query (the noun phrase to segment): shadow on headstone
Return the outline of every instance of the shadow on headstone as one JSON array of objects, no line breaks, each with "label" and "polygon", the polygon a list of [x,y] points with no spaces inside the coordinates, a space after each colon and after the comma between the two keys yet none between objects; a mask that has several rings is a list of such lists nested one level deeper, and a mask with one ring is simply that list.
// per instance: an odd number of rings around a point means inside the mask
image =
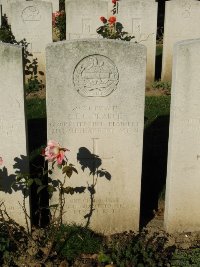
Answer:
[{"label": "shadow on headstone", "polygon": [[12,194],[13,190],[12,188],[12,184],[13,184],[15,180],[15,176],[14,174],[8,175],[8,171],[6,167],[2,167],[4,168],[0,169],[0,191],[2,191],[6,193]]},{"label": "shadow on headstone", "polygon": [[149,221],[154,217],[155,212],[158,208],[158,203],[159,197],[165,188],[167,165],[168,140],[169,120],[169,116],[160,116],[148,127],[144,131],[143,156],[142,174],[141,189],[141,196],[140,219],[140,228],[146,226]]},{"label": "shadow on headstone", "polygon": [[77,155],[77,160],[81,166],[82,172],[83,170],[84,173],[85,169],[89,169],[90,175],[92,175],[93,179],[91,184],[88,183],[87,191],[88,190],[90,194],[90,207],[89,212],[83,217],[87,220],[86,223],[86,227],[90,226],[90,221],[94,211],[94,204],[95,194],[96,192],[95,187],[98,183],[98,179],[104,178],[110,181],[112,177],[110,173],[104,169],[102,167],[101,169],[102,162],[101,158],[99,156],[92,153],[85,147],[81,147],[78,152]]},{"label": "shadow on headstone", "polygon": [[1,169],[0,170],[0,191],[10,194],[11,194],[14,192],[21,191],[25,197],[28,197],[29,193],[26,187],[23,182],[16,182],[17,175],[22,174],[27,174],[27,167],[29,163],[29,160],[27,156],[21,155],[19,156],[21,157],[15,157],[14,159],[13,172],[12,174],[8,174],[8,171],[6,167],[4,167]]}]

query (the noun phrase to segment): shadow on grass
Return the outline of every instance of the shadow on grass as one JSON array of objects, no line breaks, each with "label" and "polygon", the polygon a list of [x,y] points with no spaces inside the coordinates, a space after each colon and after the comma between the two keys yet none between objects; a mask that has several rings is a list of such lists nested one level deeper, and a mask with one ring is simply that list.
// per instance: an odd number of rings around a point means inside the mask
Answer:
[{"label": "shadow on grass", "polygon": [[143,157],[142,172],[141,190],[140,225],[141,228],[147,225],[147,224],[154,216],[154,210],[157,210],[159,197],[165,187],[166,177],[167,162],[168,142],[169,120],[169,116],[160,116],[149,125],[144,131]]}]

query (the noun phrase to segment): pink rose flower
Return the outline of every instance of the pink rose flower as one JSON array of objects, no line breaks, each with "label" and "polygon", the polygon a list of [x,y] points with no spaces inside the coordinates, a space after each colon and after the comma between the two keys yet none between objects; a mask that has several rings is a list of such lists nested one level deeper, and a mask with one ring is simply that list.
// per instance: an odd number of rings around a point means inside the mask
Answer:
[{"label": "pink rose flower", "polygon": [[47,162],[52,162],[57,161],[57,164],[61,165],[64,159],[65,155],[65,151],[69,151],[68,149],[64,148],[61,147],[60,144],[53,140],[49,140],[44,152],[45,160],[49,161]]},{"label": "pink rose flower", "polygon": [[0,166],[3,165],[3,160],[1,156],[0,159]]},{"label": "pink rose flower", "polygon": [[57,11],[54,13],[52,13],[52,23],[54,28],[56,25],[56,17],[60,16],[61,14],[61,12]]}]

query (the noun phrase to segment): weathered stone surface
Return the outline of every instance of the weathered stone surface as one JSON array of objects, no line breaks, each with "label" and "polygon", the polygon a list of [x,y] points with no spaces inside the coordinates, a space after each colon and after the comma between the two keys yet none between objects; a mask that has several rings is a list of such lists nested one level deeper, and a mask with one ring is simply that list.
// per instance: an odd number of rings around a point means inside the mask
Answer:
[{"label": "weathered stone surface", "polygon": [[11,9],[10,11],[11,6],[10,8],[11,3],[23,1],[26,1],[24,0],[0,0],[0,4],[2,5],[2,9],[3,15],[6,14],[8,21],[10,24],[11,16]]},{"label": "weathered stone surface", "polygon": [[[0,122],[0,155],[3,159],[4,164],[3,168],[0,168],[0,204],[4,201],[8,214],[20,224],[25,226],[24,215],[22,209],[18,203],[19,201],[22,206],[23,200],[22,188],[11,187],[14,180],[14,174],[17,170],[23,173],[28,173],[27,149],[26,136],[26,127],[24,109],[24,88],[22,54],[22,49],[23,48],[6,44],[0,43],[0,86],[0,115],[1,113]],[[29,208],[27,202],[27,211],[29,214]]]},{"label": "weathered stone surface", "polygon": [[52,42],[52,4],[48,2],[40,1],[25,1],[21,2],[16,2],[11,4],[11,25],[12,31],[17,41],[21,40],[25,38],[28,43],[30,43],[28,49],[38,61],[39,70],[45,72],[45,48],[47,44]]},{"label": "weathered stone surface", "polygon": [[157,19],[157,15],[158,5],[154,0],[150,1],[140,0],[130,1],[132,0],[124,0],[119,2],[119,6],[118,10],[117,19],[123,26],[125,31],[127,31],[131,35],[136,37],[132,41],[136,41],[146,46],[147,48],[147,82],[151,82],[154,80],[155,72],[155,67],[156,45]]},{"label": "weathered stone surface", "polygon": [[199,86],[200,82],[200,78],[199,74],[200,70],[200,39],[181,42],[175,45],[174,54],[172,81],[172,87],[170,125],[168,156],[168,165],[166,191],[165,226],[168,232],[196,231],[200,231],[200,207],[199,203],[200,197],[200,153],[199,149],[200,123],[200,104],[199,106],[200,93]]},{"label": "weathered stone surface", "polygon": [[43,0],[41,1],[51,2],[52,4],[52,8],[53,12],[59,11],[59,0]]},{"label": "weathered stone surface", "polygon": [[65,6],[66,12],[66,40],[85,38],[89,38],[98,37],[98,35],[96,31],[98,27],[102,24],[99,18],[103,16],[107,17],[108,13],[108,5],[107,1],[91,0],[84,0],[86,1],[80,0],[66,0]]},{"label": "weathered stone surface", "polygon": [[2,5],[0,5],[0,28],[2,24]]},{"label": "weathered stone surface", "polygon": [[[67,180],[67,186],[77,187],[77,192],[73,195],[66,195],[64,221],[85,224],[89,223],[93,229],[107,234],[129,230],[138,230],[139,220],[141,173],[143,132],[146,52],[145,47],[139,44],[108,40],[86,39],[56,43],[47,47],[47,106],[48,128],[48,139],[57,140],[61,145],[70,149],[68,156],[70,162],[75,164],[78,169],[78,174]],[[51,203],[55,203],[59,200],[55,196]],[[95,183],[95,193],[93,194],[92,187]],[[54,177],[60,177],[57,172]]]},{"label": "weathered stone surface", "polygon": [[[0,3],[3,7],[3,14],[6,14],[8,18],[8,22],[10,23],[11,19],[11,4],[15,2],[26,2],[26,1],[26,0],[0,0]],[[53,12],[55,12],[59,10],[59,0],[36,0],[40,2],[42,1],[47,2],[51,2],[52,4],[52,8]],[[29,4],[33,1],[28,0],[27,1],[30,1],[29,2]]]},{"label": "weathered stone surface", "polygon": [[199,17],[200,9],[200,2],[196,0],[172,0],[170,1],[166,1],[165,4],[166,5],[165,10],[164,36],[163,45],[163,49],[162,72],[162,80],[168,81],[171,80],[172,64],[173,47],[175,43],[182,40],[200,38],[200,30],[199,26],[200,24],[200,15]]}]

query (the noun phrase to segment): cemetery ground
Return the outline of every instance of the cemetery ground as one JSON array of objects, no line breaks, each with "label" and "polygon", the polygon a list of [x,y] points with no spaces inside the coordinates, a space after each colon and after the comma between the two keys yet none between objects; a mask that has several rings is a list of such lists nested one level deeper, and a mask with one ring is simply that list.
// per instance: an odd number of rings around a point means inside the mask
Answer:
[{"label": "cemetery ground", "polygon": [[[101,267],[105,266],[110,267],[118,266],[123,267],[143,267],[172,266],[176,267],[181,266],[200,266],[200,233],[186,233],[169,235],[163,229],[163,210],[166,170],[168,133],[169,123],[170,96],[163,93],[163,88],[161,88],[161,93],[153,96],[147,93],[145,101],[145,121],[144,140],[143,163],[143,170],[148,170],[142,174],[141,215],[140,221],[141,229],[139,233],[127,232],[115,234],[107,237],[94,232],[87,228],[76,225],[62,225],[56,233],[53,241],[51,253],[48,252],[46,245],[48,242],[48,231],[43,229],[34,228],[31,241],[23,229],[11,221],[7,224],[0,222],[0,266],[27,266],[34,267],[44,266],[51,267],[78,266],[82,267],[97,266]],[[34,166],[41,163],[40,151],[41,147],[46,144],[46,119],[45,94],[41,93],[27,97],[26,104],[26,109],[27,113],[30,157]],[[35,211],[38,208],[32,202]],[[35,223],[37,226],[37,218]]]}]

